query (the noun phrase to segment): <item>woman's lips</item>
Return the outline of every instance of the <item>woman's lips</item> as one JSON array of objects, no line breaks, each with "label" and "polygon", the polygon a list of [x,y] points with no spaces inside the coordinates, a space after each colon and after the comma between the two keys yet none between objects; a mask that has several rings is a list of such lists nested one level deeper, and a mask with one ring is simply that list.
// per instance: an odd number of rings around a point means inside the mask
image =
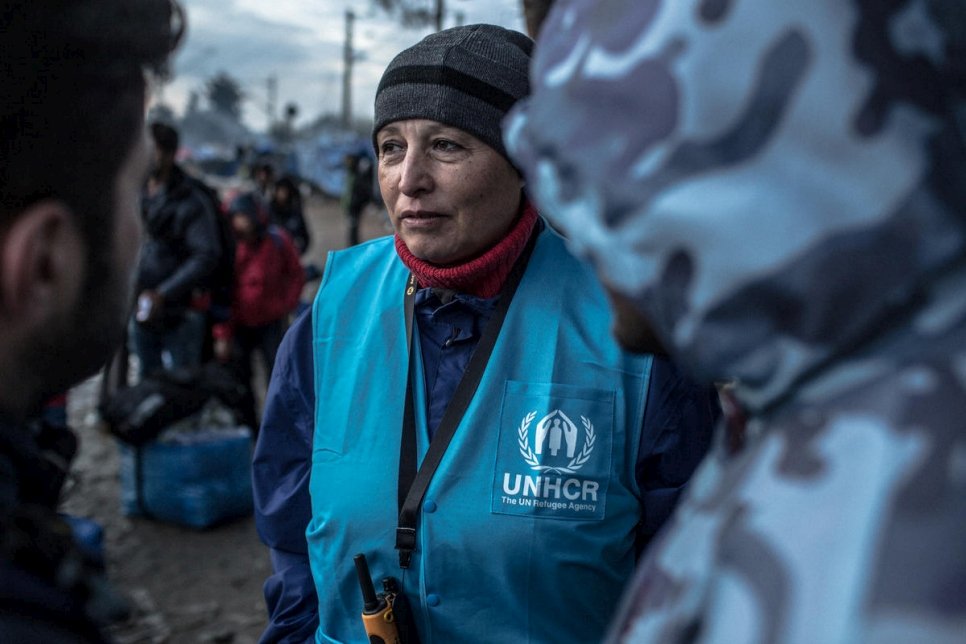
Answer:
[{"label": "woman's lips", "polygon": [[401,215],[400,222],[401,226],[413,230],[426,230],[431,229],[439,225],[449,217],[445,214],[437,212],[419,210],[421,211],[404,211]]},{"label": "woman's lips", "polygon": [[423,210],[406,210],[401,213],[401,219],[428,219],[444,217],[447,215],[438,212]]}]

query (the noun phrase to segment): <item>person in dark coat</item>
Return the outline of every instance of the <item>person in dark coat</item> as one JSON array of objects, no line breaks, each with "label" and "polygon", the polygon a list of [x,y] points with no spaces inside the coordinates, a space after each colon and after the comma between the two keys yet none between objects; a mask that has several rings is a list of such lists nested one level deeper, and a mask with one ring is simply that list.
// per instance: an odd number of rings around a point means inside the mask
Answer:
[{"label": "person in dark coat", "polygon": [[142,377],[160,368],[192,367],[200,363],[206,328],[205,314],[210,300],[209,280],[218,264],[221,250],[214,211],[210,200],[175,161],[179,138],[176,130],[162,123],[151,123],[151,133],[155,148],[155,164],[144,191],[142,202],[142,213],[146,235],[136,278],[138,294],[137,310],[130,328],[132,348],[139,359]]},{"label": "person in dark coat", "polygon": [[252,179],[255,185],[255,191],[260,198],[265,202],[270,201],[275,180],[275,168],[273,164],[266,160],[262,160],[257,162],[252,172]]},{"label": "person in dark coat", "polygon": [[143,124],[148,73],[162,73],[183,29],[184,14],[171,0],[111,0],[31,2],[4,0],[0,3],[0,80],[4,88],[0,104],[0,302],[0,642],[105,643],[104,625],[124,614],[124,602],[110,588],[96,562],[86,555],[55,510],[77,441],[68,429],[38,422],[47,401],[99,370],[123,338],[140,235],[137,199],[150,159]]},{"label": "person in dark coat", "polygon": [[349,153],[344,157],[345,177],[345,183],[342,198],[342,206],[348,220],[347,245],[354,246],[360,242],[360,227],[362,215],[366,206],[373,200],[373,161],[366,153]]}]

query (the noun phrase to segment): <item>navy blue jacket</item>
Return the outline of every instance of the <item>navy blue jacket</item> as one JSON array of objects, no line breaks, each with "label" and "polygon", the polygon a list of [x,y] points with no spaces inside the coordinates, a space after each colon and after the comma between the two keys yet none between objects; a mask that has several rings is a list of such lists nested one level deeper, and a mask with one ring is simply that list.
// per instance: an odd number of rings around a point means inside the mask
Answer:
[{"label": "navy blue jacket", "polygon": [[74,542],[70,527],[55,510],[71,459],[76,451],[76,440],[66,428],[41,425],[26,426],[0,416],[0,642],[41,642],[52,644],[102,644],[108,641],[100,626],[121,617],[125,610],[124,602],[108,585],[98,564]]},{"label": "navy blue jacket", "polygon": [[[270,620],[262,642],[311,642],[318,624],[317,599],[307,557],[305,530],[310,518],[309,477],[314,427],[314,387],[311,314],[306,312],[293,324],[280,347],[269,388],[253,464],[256,522],[261,539],[269,546],[274,573],[265,583],[264,592]],[[636,475],[642,491],[642,519],[638,534],[638,546],[642,550],[670,514],[685,483],[709,447],[711,431],[720,412],[715,389],[694,387],[666,359],[654,358],[643,426],[663,428],[653,450],[640,456]],[[424,362],[430,434],[434,433],[473,353],[482,329],[492,312],[496,298],[483,299],[422,289],[416,295],[415,312]]]}]

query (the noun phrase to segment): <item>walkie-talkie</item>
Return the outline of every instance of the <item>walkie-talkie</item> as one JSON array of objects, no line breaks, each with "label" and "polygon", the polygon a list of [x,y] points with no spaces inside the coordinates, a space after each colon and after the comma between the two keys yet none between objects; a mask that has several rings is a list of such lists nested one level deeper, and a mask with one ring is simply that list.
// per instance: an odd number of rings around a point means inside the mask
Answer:
[{"label": "walkie-talkie", "polygon": [[361,616],[370,644],[402,644],[392,605],[384,593],[377,594],[373,583],[366,558],[364,554],[358,554],[353,558],[363,597],[364,608]]}]

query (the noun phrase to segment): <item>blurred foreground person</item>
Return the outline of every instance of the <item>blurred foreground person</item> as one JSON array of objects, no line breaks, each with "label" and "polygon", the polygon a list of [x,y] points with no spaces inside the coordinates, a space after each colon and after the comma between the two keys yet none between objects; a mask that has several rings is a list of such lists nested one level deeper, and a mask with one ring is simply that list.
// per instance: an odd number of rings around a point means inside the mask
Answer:
[{"label": "blurred foreground person", "polygon": [[150,159],[144,129],[146,72],[162,73],[183,28],[181,11],[168,0],[107,0],[83,2],[52,0],[46,2],[0,1],[0,77],[4,87],[0,103],[0,361],[0,642],[104,642],[99,626],[120,615],[123,604],[73,542],[71,531],[54,511],[77,440],[67,431],[29,422],[46,400],[98,371],[122,338],[131,299],[131,276],[139,244],[138,197]]},{"label": "blurred foreground person", "polygon": [[604,294],[588,267],[574,259],[524,196],[522,178],[505,156],[499,124],[514,101],[527,94],[531,40],[522,34],[487,24],[439,31],[398,55],[385,72],[376,95],[374,133],[380,188],[397,234],[329,255],[314,309],[294,323],[279,352],[254,462],[257,527],[271,551],[275,573],[264,585],[271,623],[263,641],[364,641],[363,602],[352,557],[365,554],[374,578],[395,577],[411,609],[422,642],[590,642],[599,640],[641,551],[671,511],[681,489],[707,449],[716,408],[714,392],[691,386],[666,360],[623,353],[605,332],[611,321]]},{"label": "blurred foreground person", "polygon": [[823,642],[963,642],[966,637],[966,163],[963,134],[966,80],[966,5],[958,0],[877,3],[831,0],[795,4],[756,0],[692,3],[631,1],[600,3],[558,0],[538,43],[533,100],[507,121],[508,146],[530,180],[537,202],[596,265],[624,311],[623,339],[647,324],[690,372],[700,379],[737,378],[736,394],[748,424],[733,423],[696,475],[688,494],[640,569],[610,640],[622,642]]}]

